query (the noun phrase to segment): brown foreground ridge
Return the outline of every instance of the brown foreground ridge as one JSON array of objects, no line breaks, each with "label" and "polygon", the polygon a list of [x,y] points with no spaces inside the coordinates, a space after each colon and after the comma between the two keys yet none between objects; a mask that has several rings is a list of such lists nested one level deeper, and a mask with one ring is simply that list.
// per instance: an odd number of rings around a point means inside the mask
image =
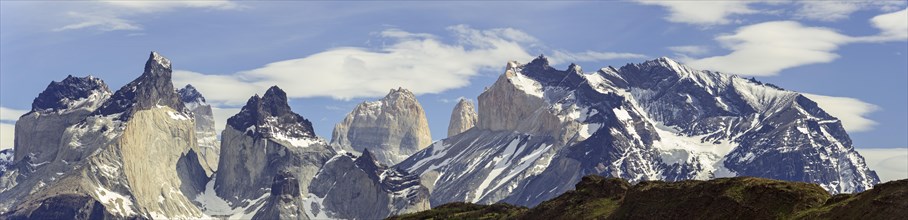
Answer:
[{"label": "brown foreground ridge", "polygon": [[521,207],[503,203],[488,205],[465,203],[449,203],[425,211],[387,218],[396,220],[419,219],[572,219],[901,219],[908,215],[908,179],[893,181],[877,185],[873,188],[862,193],[831,195],[821,187],[815,184],[750,177],[720,178],[707,181],[689,180],[676,182],[646,181],[633,185],[622,179],[588,175],[575,185],[575,189],[531,208]]}]

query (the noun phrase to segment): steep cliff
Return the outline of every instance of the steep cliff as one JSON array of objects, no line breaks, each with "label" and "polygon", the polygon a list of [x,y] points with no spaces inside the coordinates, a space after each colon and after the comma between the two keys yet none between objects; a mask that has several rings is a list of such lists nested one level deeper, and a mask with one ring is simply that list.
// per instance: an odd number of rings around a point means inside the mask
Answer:
[{"label": "steep cliff", "polygon": [[371,150],[377,161],[386,165],[396,164],[415,152],[424,148],[432,142],[427,120],[424,111],[412,92],[405,89],[400,88],[395,90],[393,89],[383,98],[377,101],[362,103],[346,116],[344,120],[336,125],[332,134],[332,145],[348,150],[360,152],[367,148]]},{"label": "steep cliff", "polygon": [[389,168],[379,163],[371,153],[369,149],[365,149],[361,156],[355,157],[349,154],[334,156],[323,168],[313,180],[309,188],[309,197],[305,204],[308,213],[314,218],[369,219],[380,219],[388,216],[425,210],[429,208],[429,190],[421,185],[418,176],[409,174],[404,171]]},{"label": "steep cliff", "polygon": [[74,77],[70,75],[60,82],[52,82],[34,99],[31,111],[20,117],[16,123],[15,134],[15,151],[20,153],[15,154],[14,161],[19,161],[28,156],[33,163],[46,162],[55,158],[62,134],[66,128],[83,120],[89,114],[94,111],[110,97],[111,93],[106,84],[100,79],[91,76],[83,77]]},{"label": "steep cliff", "polygon": [[210,177],[211,172],[217,170],[218,160],[220,149],[220,144],[218,139],[211,105],[207,103],[203,95],[191,85],[186,85],[185,87],[177,91],[187,111],[192,113],[194,119],[196,135],[199,148],[198,156]]},{"label": "steep cliff", "polygon": [[228,119],[226,127],[222,134],[221,149],[217,175],[214,186],[217,195],[227,201],[233,207],[247,207],[251,205],[260,206],[251,202],[267,197],[275,176],[285,170],[295,177],[300,189],[307,189],[311,180],[321,168],[336,152],[323,140],[315,136],[310,122],[290,109],[285,92],[276,86],[269,88],[263,97],[256,95],[250,98],[240,112]]}]

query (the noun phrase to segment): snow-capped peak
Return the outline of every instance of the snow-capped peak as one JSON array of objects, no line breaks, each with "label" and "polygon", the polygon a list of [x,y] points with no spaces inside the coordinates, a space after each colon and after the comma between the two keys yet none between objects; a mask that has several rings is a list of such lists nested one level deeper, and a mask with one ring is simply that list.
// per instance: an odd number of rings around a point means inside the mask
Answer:
[{"label": "snow-capped peak", "polygon": [[183,88],[178,90],[179,96],[180,94],[181,100],[185,103],[206,103],[205,99],[200,92],[196,90],[197,89],[190,84],[188,84]]}]

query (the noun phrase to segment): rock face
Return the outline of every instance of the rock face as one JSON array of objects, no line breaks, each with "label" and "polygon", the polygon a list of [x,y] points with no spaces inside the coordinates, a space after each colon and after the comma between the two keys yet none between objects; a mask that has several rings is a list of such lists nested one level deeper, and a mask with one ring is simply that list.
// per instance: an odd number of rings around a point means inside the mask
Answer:
[{"label": "rock face", "polygon": [[330,160],[313,180],[309,188],[310,195],[304,205],[311,217],[318,219],[330,218],[349,219],[381,219],[389,216],[425,210],[430,208],[429,203],[429,190],[421,185],[418,176],[409,174],[404,171],[388,168],[378,162],[369,150],[365,149],[360,157],[355,157],[350,154],[336,156]]},{"label": "rock face", "polygon": [[815,183],[832,193],[859,192],[868,189],[879,181],[875,173],[867,168],[862,157],[855,152],[839,120],[828,114],[807,98],[797,93],[753,80],[714,72],[695,70],[664,58],[617,68],[609,67],[587,74],[577,65],[570,65],[567,70],[557,70],[548,65],[548,60],[541,56],[527,64],[509,62],[506,71],[496,82],[478,97],[478,124],[465,132],[442,140],[415,154],[394,167],[420,176],[423,184],[432,190],[431,201],[433,205],[463,201],[486,204],[500,202],[532,206],[569,190],[572,183],[589,174],[624,178],[630,181],[704,179],[733,176],[750,176]]},{"label": "rock face", "polygon": [[422,107],[416,99],[414,94],[405,89],[392,90],[383,99],[372,102],[365,102],[359,105],[341,122],[336,125],[332,134],[332,145],[345,149],[360,152],[367,148],[372,150],[373,155],[380,163],[388,165],[396,164],[416,152],[428,146],[432,141],[426,117]]},{"label": "rock face", "polygon": [[218,159],[220,151],[220,144],[218,138],[211,106],[205,100],[201,93],[196,90],[192,85],[186,85],[185,87],[177,91],[188,112],[191,112],[194,117],[196,135],[198,140],[198,145],[200,149],[198,157],[203,161],[202,164],[208,170],[207,174],[210,176],[212,171],[217,171]]},{"label": "rock face", "polygon": [[[2,149],[4,150],[0,150],[0,176],[3,176],[6,171],[10,168],[11,168],[14,163],[14,149]],[[2,187],[2,184],[0,184],[0,187]]]},{"label": "rock face", "polygon": [[70,75],[60,82],[52,82],[34,99],[31,111],[24,115],[16,122],[14,147],[17,153],[13,161],[19,161],[28,156],[33,163],[40,163],[54,159],[63,133],[66,128],[81,121],[89,114],[94,111],[110,97],[111,93],[106,84],[100,79],[91,76],[83,77],[74,77]]},{"label": "rock face", "polygon": [[[113,218],[199,218],[204,216],[185,195],[184,185],[196,185],[207,180],[207,176],[185,176],[201,165],[186,158],[198,151],[193,121],[190,115],[183,112],[184,108],[170,81],[171,75],[170,61],[156,53],[152,52],[142,75],[119,90],[106,100],[93,112],[85,114],[62,132],[59,143],[46,149],[56,149],[55,156],[47,161],[33,161],[32,157],[26,156],[15,164],[14,172],[6,172],[3,177],[5,187],[0,193],[0,212],[8,213],[12,218],[25,217],[35,217],[35,210],[55,209],[67,215],[75,213],[81,216]],[[56,109],[61,106],[99,106],[91,103],[106,98],[104,86],[94,86],[93,79],[87,78],[89,86],[70,91],[99,91],[83,93],[90,95],[40,95],[34,104],[38,113],[45,111],[48,106],[53,106],[54,112],[70,112],[72,108]],[[82,100],[79,105],[64,104],[69,100]],[[47,123],[39,115],[35,124]],[[55,97],[61,100],[54,101],[46,97]],[[104,211],[97,211],[100,206]],[[21,143],[26,146],[32,143]],[[76,99],[70,97],[84,97]],[[51,105],[45,103],[59,103]]]},{"label": "rock face", "polygon": [[455,107],[452,112],[448,129],[448,138],[461,133],[475,126],[478,120],[478,116],[474,108],[473,102],[467,99],[460,99],[460,100]]},{"label": "rock face", "polygon": [[257,95],[251,97],[239,113],[229,118],[225,129],[222,134],[221,150],[216,181],[214,187],[218,196],[228,201],[232,207],[248,207],[252,201],[267,197],[274,178],[281,171],[288,171],[295,177],[301,189],[307,189],[311,180],[319,170],[336,152],[323,140],[316,137],[309,121],[291,111],[284,91],[275,86],[270,88],[261,98]]},{"label": "rock face", "polygon": [[308,220],[308,218],[303,210],[302,199],[299,186],[299,180],[286,170],[277,174],[274,178],[271,188],[270,196],[261,209],[254,215],[252,219],[289,219]]}]

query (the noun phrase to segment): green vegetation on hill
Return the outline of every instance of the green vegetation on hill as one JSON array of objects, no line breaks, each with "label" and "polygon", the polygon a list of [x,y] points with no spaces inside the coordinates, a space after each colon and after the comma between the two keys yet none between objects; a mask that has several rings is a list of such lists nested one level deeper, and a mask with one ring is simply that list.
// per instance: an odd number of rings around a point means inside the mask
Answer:
[{"label": "green vegetation on hill", "polygon": [[633,185],[621,179],[591,175],[583,178],[572,190],[530,209],[506,204],[482,205],[467,203],[450,203],[425,211],[392,217],[388,219],[540,219],[548,220],[561,219],[765,219],[903,219],[908,217],[908,180],[901,180],[877,185],[873,189],[857,194],[844,194],[832,196],[816,184],[775,180],[751,177],[722,178],[706,181],[691,180],[674,182],[646,181]]},{"label": "green vegetation on hill", "polygon": [[527,211],[527,207],[521,207],[503,203],[501,203],[490,205],[481,205],[469,203],[458,202],[454,203],[450,203],[439,206],[432,209],[420,212],[408,214],[401,216],[394,216],[387,219],[467,219],[486,220],[509,219],[513,219]]}]

